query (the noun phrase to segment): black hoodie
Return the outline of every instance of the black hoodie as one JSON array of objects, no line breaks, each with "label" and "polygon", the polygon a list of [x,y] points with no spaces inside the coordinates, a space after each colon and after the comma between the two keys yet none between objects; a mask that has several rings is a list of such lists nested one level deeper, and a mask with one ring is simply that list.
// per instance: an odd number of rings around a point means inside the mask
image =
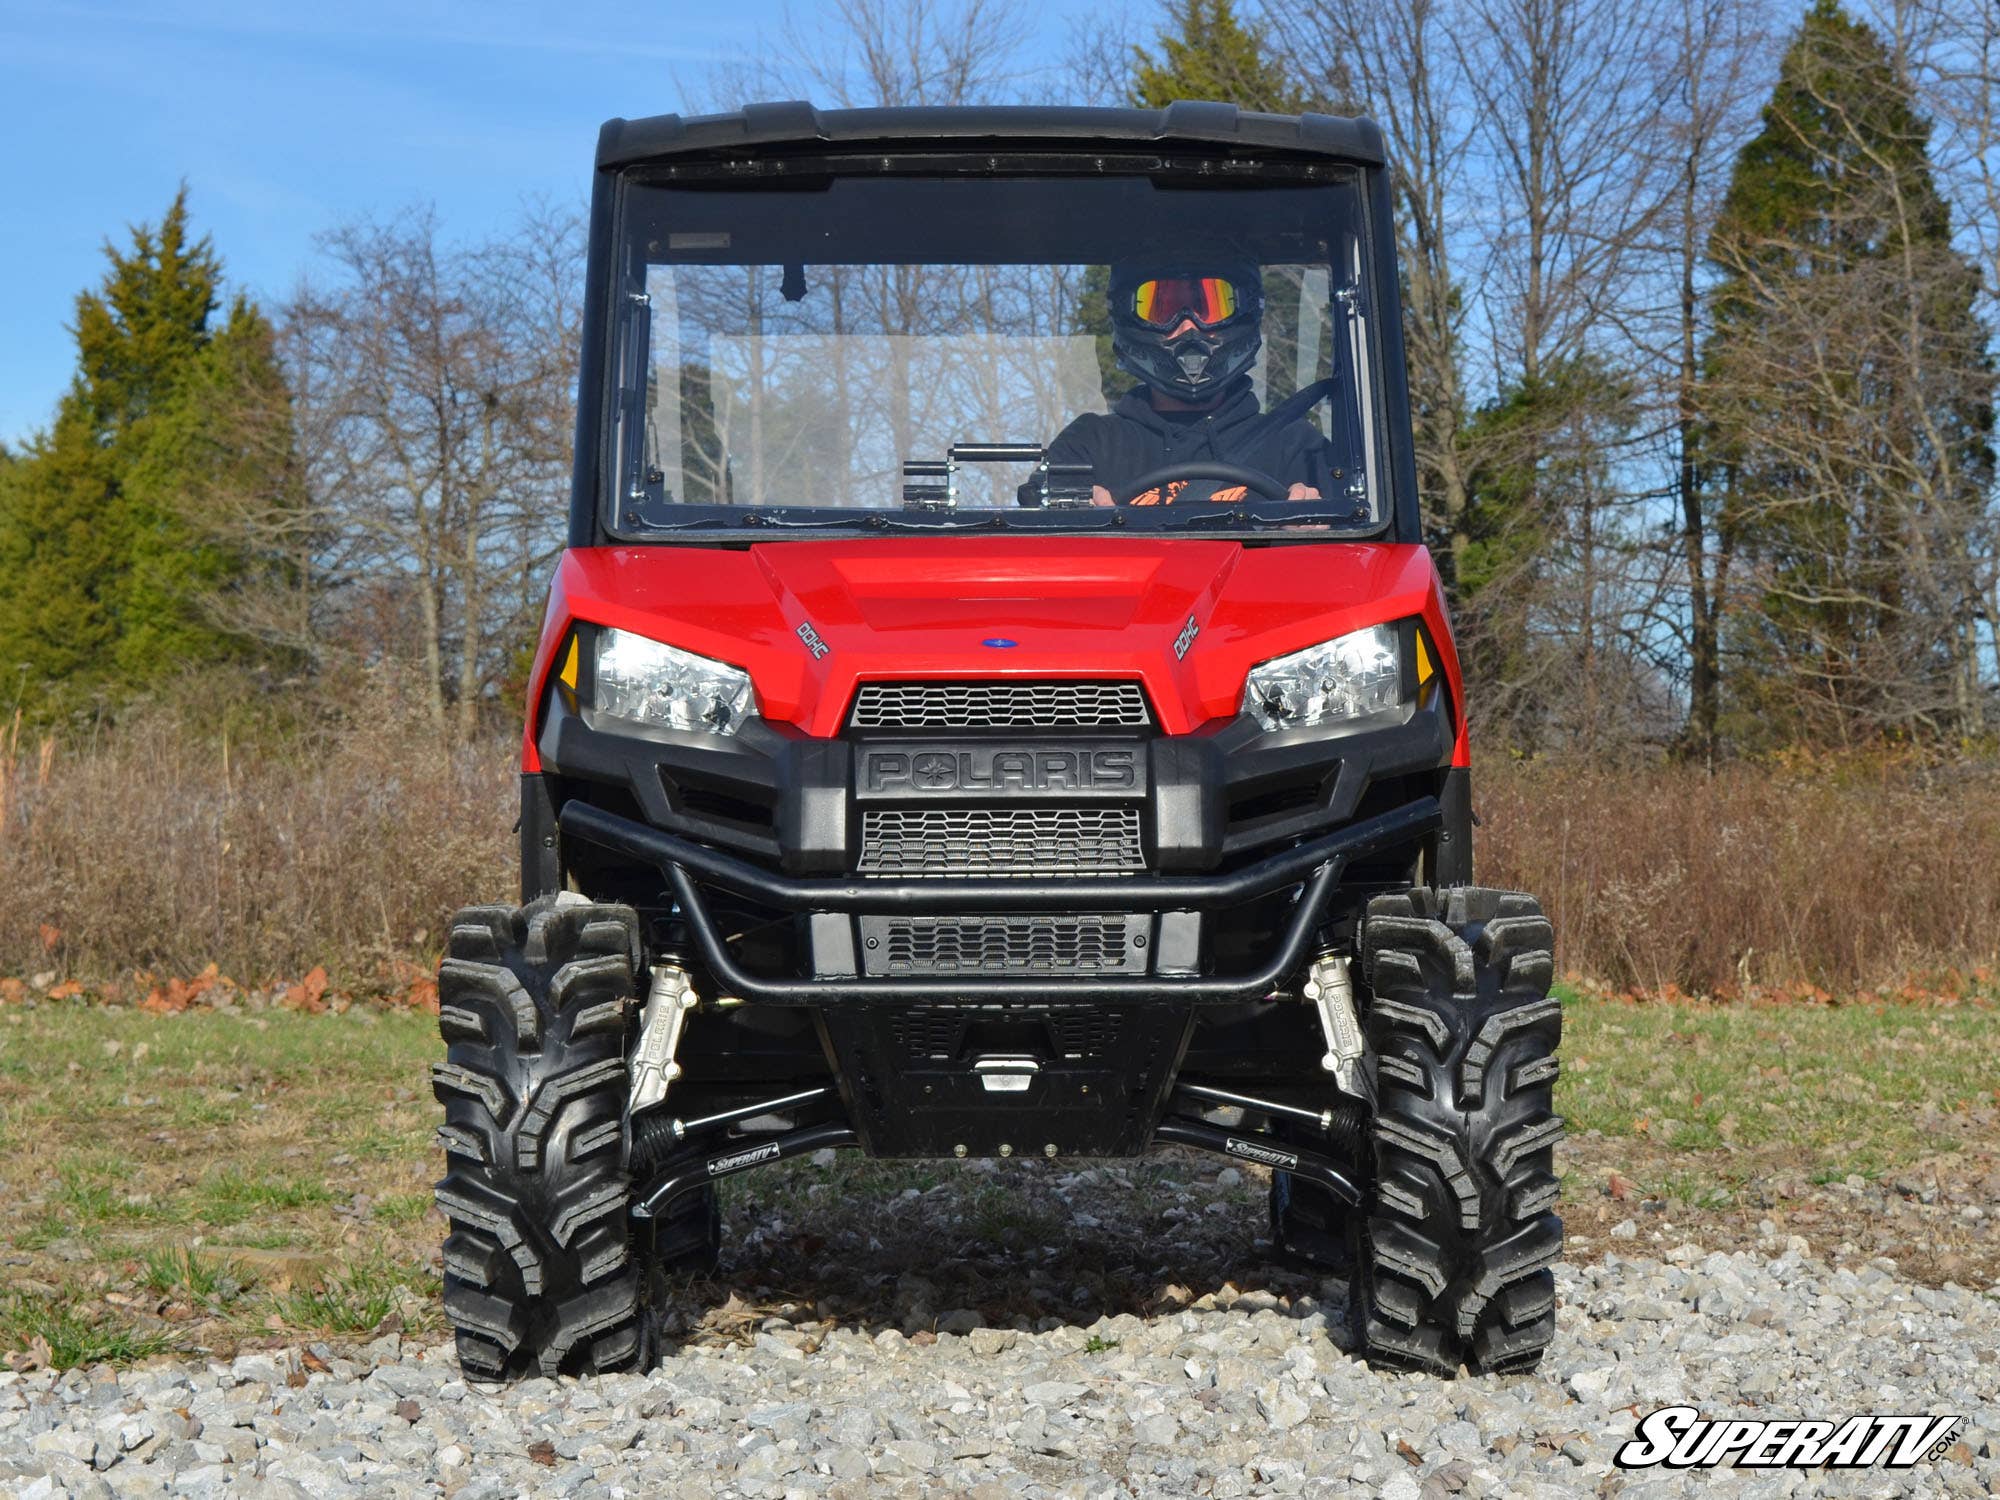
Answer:
[{"label": "black hoodie", "polygon": [[[1276,427],[1264,420],[1249,378],[1242,377],[1230,386],[1218,406],[1205,411],[1163,412],[1154,408],[1144,386],[1125,395],[1106,413],[1083,413],[1066,426],[1046,450],[1050,464],[1090,464],[1094,483],[1114,493],[1147,472],[1176,464],[1206,461],[1232,463],[1263,472],[1287,484],[1306,484],[1330,498],[1336,491],[1332,446],[1303,416]],[[1216,481],[1192,480],[1169,496],[1149,490],[1136,504],[1204,502],[1230,486]],[[1022,486],[1022,504],[1039,504],[1037,484]]]}]

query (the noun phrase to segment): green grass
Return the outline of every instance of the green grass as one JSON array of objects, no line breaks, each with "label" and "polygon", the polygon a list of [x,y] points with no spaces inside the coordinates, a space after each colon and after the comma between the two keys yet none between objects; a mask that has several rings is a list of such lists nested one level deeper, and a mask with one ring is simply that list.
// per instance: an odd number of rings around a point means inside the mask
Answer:
[{"label": "green grass", "polygon": [[204,1184],[198,1197],[197,1213],[206,1222],[220,1226],[232,1226],[253,1218],[264,1218],[272,1214],[330,1203],[335,1195],[323,1184],[305,1179],[287,1180],[268,1175],[252,1175],[233,1168],[226,1169]]},{"label": "green grass", "polygon": [[423,1297],[434,1298],[439,1291],[437,1280],[424,1270],[400,1269],[378,1262],[356,1265],[318,1286],[297,1289],[272,1299],[274,1308],[287,1325],[299,1329],[347,1334],[372,1333],[396,1308],[395,1288],[406,1285]]},{"label": "green grass", "polygon": [[433,1195],[427,1192],[384,1195],[373,1204],[372,1216],[383,1222],[393,1224],[414,1224],[423,1218],[433,1206]]},{"label": "green grass", "polygon": [[1824,1007],[1706,1006],[1569,1000],[1564,1009],[1565,1033],[1556,1102],[1573,1136],[1594,1129],[1609,1137],[1639,1138],[1686,1155],[1784,1149],[1823,1159],[1836,1181],[1853,1172],[1871,1176],[1959,1144],[1948,1117],[1996,1101],[1992,1059],[2000,1048],[2000,1010],[1988,1005],[1905,1007],[1864,1004]]},{"label": "green grass", "polygon": [[62,1292],[53,1296],[11,1292],[0,1294],[0,1349],[37,1351],[39,1343],[47,1346],[46,1360],[52,1368],[70,1368],[107,1362],[127,1365],[173,1348],[173,1338],[160,1331],[143,1331],[86,1315],[81,1311],[86,1293]]},{"label": "green grass", "polygon": [[144,1220],[160,1217],[155,1207],[148,1201],[139,1201],[118,1182],[100,1179],[92,1180],[75,1170],[62,1175],[58,1200],[80,1225],[122,1220]]},{"label": "green grass", "polygon": [[313,1234],[308,1228],[271,1227],[238,1229],[229,1236],[231,1243],[241,1248],[263,1250],[281,1250],[294,1249],[309,1245],[313,1242]]},{"label": "green grass", "polygon": [[[13,1297],[0,1308],[0,1355],[45,1337],[58,1362],[137,1358],[176,1341],[221,1351],[249,1340],[372,1330],[395,1306],[398,1283],[433,1297],[437,1227],[427,1220],[430,1181],[438,1174],[426,1068],[441,1052],[433,1017],[412,1011],[358,1019],[290,1014],[157,1016],[128,1009],[68,1006],[0,1009],[0,1123],[9,1151],[0,1162],[0,1249],[20,1257],[9,1277],[69,1289],[56,1297]],[[338,1212],[360,1194],[376,1204],[357,1241],[355,1220]],[[168,1329],[144,1310],[163,1306]]]},{"label": "green grass", "polygon": [[180,1295],[195,1303],[221,1305],[234,1300],[244,1289],[244,1278],[234,1261],[224,1256],[204,1254],[188,1246],[174,1246],[147,1251],[139,1279],[147,1288],[163,1296]]},{"label": "green grass", "polygon": [[43,1214],[19,1226],[11,1236],[16,1247],[29,1252],[45,1249],[52,1243],[71,1236],[71,1224],[58,1215]]}]

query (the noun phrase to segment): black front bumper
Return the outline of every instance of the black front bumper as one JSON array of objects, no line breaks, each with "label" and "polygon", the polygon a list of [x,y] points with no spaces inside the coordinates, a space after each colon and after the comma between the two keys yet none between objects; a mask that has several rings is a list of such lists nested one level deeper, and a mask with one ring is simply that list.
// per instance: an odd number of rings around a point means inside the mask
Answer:
[{"label": "black front bumper", "polygon": [[[1216,875],[1152,875],[1091,879],[856,879],[789,876],[581,801],[568,802],[558,818],[562,841],[594,845],[660,870],[706,966],[726,993],[738,999],[788,1005],[880,1000],[985,1002],[1147,1000],[1163,1003],[1229,1003],[1262,998],[1302,967],[1345,865],[1357,858],[1410,844],[1442,827],[1445,818],[1437,798],[1424,797],[1236,869]],[[963,975],[917,978],[861,975],[854,960],[853,916],[972,912],[1118,912],[1150,920],[1157,958],[1142,975],[1081,978]],[[1247,972],[1224,975],[1194,973],[1195,955],[1175,963],[1176,917],[1228,908],[1298,887],[1281,940],[1262,962]],[[770,907],[803,914],[813,926],[817,973],[810,977],[755,973],[733,955],[703,887],[717,887]],[[830,972],[825,953],[841,949],[846,928],[847,973]]]},{"label": "black front bumper", "polygon": [[[1365,895],[1442,871],[1463,830],[1463,773],[1449,770],[1453,728],[1441,694],[1402,717],[1337,734],[1264,734],[1237,720],[1188,735],[957,736],[860,734],[815,741],[785,726],[754,721],[735,736],[629,736],[554,704],[539,739],[546,773],[528,778],[522,839],[547,857],[542,876],[638,906],[651,922],[653,951],[678,956],[719,1003],[701,1007],[684,1040],[686,1108],[699,1114],[830,1082],[838,1098],[797,1122],[802,1130],[848,1129],[875,1156],[1136,1155],[1171,1130],[1210,1131],[1193,1143],[1236,1153],[1267,1149],[1213,1132],[1203,1107],[1177,1095],[1180,1084],[1217,1083],[1273,1101],[1238,1127],[1269,1145],[1295,1095],[1317,1119],[1326,1091],[1316,1019],[1291,996],[1313,958],[1346,942]],[[895,869],[871,856],[867,823],[872,809],[1041,805],[1133,808],[1144,859],[1111,872],[934,861]],[[1130,747],[1059,785],[991,790],[1002,764],[1064,769]],[[945,790],[908,784],[919,760],[957,750],[973,772]],[[892,960],[912,933],[965,933],[963,949]],[[1114,933],[1074,962],[1078,933]],[[993,951],[1017,932],[1033,932],[1033,950]]]}]

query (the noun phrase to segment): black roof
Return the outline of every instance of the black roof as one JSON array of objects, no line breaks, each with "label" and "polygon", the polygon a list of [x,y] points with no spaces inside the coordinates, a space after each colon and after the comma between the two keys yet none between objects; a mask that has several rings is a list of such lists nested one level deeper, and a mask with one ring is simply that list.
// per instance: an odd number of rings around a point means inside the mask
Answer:
[{"label": "black roof", "polygon": [[600,169],[686,155],[740,154],[750,148],[802,145],[897,145],[967,142],[1069,146],[1179,143],[1272,150],[1328,157],[1371,166],[1385,163],[1381,130],[1372,120],[1313,114],[1294,116],[1245,111],[1224,102],[1180,101],[1161,109],[1019,106],[876,108],[821,111],[805,101],[751,104],[736,112],[693,117],[668,114],[636,120],[612,119],[602,127],[596,159]]}]

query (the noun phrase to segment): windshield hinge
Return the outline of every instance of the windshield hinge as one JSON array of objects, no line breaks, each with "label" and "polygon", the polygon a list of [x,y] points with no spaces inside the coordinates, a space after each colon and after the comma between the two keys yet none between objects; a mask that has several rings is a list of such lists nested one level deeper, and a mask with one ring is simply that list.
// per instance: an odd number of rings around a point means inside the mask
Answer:
[{"label": "windshield hinge", "polygon": [[947,510],[955,509],[957,501],[956,464],[948,459],[943,461],[905,460],[903,467],[903,499],[905,506],[913,508]]}]

